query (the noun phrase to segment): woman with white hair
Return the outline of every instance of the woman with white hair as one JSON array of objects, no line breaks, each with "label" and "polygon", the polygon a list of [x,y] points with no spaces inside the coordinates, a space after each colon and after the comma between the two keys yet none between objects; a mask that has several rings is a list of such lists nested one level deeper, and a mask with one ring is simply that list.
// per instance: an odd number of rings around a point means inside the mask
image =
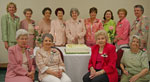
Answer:
[{"label": "woman with white hair", "polygon": [[92,53],[91,55],[91,59],[90,57],[88,68],[89,72],[88,73],[84,75],[83,80],[83,82],[118,82],[118,75],[117,71],[116,66],[117,55],[115,50],[116,50],[115,46],[111,44],[108,43],[108,36],[106,31],[105,30],[101,30],[97,32],[96,33],[95,35],[96,45],[92,46],[91,53]]},{"label": "woman with white hair", "polygon": [[17,44],[13,46],[8,49],[8,63],[6,75],[5,80],[5,82],[33,82],[34,78],[35,69],[32,53],[33,55],[33,50],[28,47],[27,46],[28,37],[28,33],[27,31],[23,29],[19,29],[16,33],[16,36]]},{"label": "woman with white hair", "polygon": [[148,78],[150,77],[148,73],[149,72],[149,68],[148,59],[146,51],[140,50],[140,43],[141,41],[139,36],[135,35],[133,35],[130,41],[130,49],[125,49],[122,57],[120,66],[123,72],[121,79],[121,82],[149,82],[149,79]]},{"label": "woman with white hair", "polygon": [[76,8],[72,8],[70,11],[70,15],[72,18],[70,20],[66,21],[66,29],[67,43],[78,44],[84,44],[85,42],[84,37],[86,33],[85,24],[84,26],[84,21],[83,20],[78,18],[79,14],[80,14],[78,9]]}]

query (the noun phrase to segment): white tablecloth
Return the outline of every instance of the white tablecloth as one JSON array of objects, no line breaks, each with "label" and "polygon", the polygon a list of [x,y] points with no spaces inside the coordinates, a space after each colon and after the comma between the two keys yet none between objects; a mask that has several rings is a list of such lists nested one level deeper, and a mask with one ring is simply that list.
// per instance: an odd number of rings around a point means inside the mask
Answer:
[{"label": "white tablecloth", "polygon": [[84,75],[88,72],[88,64],[91,54],[90,53],[88,54],[65,54],[65,50],[64,52],[65,47],[58,47],[62,52],[64,56],[64,61],[66,69],[66,71],[67,75],[71,78],[72,82],[83,82],[82,79]]},{"label": "white tablecloth", "polygon": [[64,62],[66,67],[66,71],[67,75],[71,78],[72,82],[83,82],[82,79],[82,78],[88,71],[88,63],[90,58],[90,54],[65,54],[64,49],[66,48],[64,47],[57,47],[63,52],[64,58]]}]

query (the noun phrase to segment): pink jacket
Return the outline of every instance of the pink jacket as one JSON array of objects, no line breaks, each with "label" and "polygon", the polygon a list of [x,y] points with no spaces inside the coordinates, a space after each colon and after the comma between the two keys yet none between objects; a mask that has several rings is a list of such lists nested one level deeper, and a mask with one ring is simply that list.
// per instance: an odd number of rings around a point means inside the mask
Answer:
[{"label": "pink jacket", "polygon": [[87,19],[85,19],[86,35],[85,38],[86,43],[88,46],[92,46],[96,44],[95,37],[95,33],[99,30],[103,29],[103,25],[100,19],[95,19],[92,25],[91,23],[91,19],[89,18]]},{"label": "pink jacket", "polygon": [[[115,50],[116,50],[115,46],[111,44],[107,43],[106,44],[104,47],[103,52],[101,56],[102,65],[102,69],[104,69],[109,79],[109,82],[118,82],[118,71],[117,73],[116,65],[117,55]],[[90,72],[90,67],[93,67],[95,70],[96,66],[96,61],[98,53],[99,55],[99,50],[100,46],[99,45],[96,45],[92,46],[92,51],[91,58],[90,59],[88,68]]]},{"label": "pink jacket", "polygon": [[117,40],[117,45],[129,44],[127,43],[129,43],[129,37],[130,29],[130,25],[129,21],[125,18],[121,21],[118,21],[116,28],[116,34],[118,34],[114,37],[119,37],[122,39],[118,41]]},{"label": "pink jacket", "polygon": [[33,63],[34,63],[34,61],[32,57],[31,56],[33,53],[33,51],[31,51],[27,49],[26,49],[25,53],[27,57],[29,70],[27,71],[28,70],[25,70],[22,66],[23,60],[23,56],[21,48],[17,45],[19,44],[15,45],[9,48],[8,51],[8,63],[6,77],[5,79],[14,78],[12,77],[21,76],[27,76],[25,75],[29,72],[28,71],[31,71],[35,70],[35,67]]}]

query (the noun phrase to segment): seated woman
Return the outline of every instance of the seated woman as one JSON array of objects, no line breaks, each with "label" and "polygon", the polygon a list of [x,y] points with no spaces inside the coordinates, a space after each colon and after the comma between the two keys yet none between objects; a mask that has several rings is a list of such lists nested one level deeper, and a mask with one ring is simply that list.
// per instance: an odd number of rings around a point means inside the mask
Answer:
[{"label": "seated woman", "polygon": [[95,35],[96,45],[92,46],[92,50],[91,53],[92,51],[91,57],[90,59],[88,68],[89,72],[85,75],[84,74],[83,81],[84,82],[118,82],[118,75],[117,71],[116,66],[117,55],[115,50],[116,50],[115,46],[111,44],[107,43],[108,39],[108,36],[106,31],[102,30],[101,30],[97,32],[96,33]]},{"label": "seated woman", "polygon": [[61,56],[58,50],[57,50],[53,48],[51,48],[53,45],[53,36],[50,34],[46,34],[48,33],[44,34],[42,37],[43,41],[42,45],[43,44],[42,48],[38,50],[37,49],[36,56],[36,63],[39,70],[39,80],[42,82],[71,82],[71,80],[66,74],[65,72],[64,74],[65,69],[64,64],[61,58]]},{"label": "seated woman", "polygon": [[34,78],[35,69],[34,69],[35,67],[33,62],[32,53],[33,55],[33,50],[29,48],[27,48],[28,34],[28,32],[27,31],[23,29],[19,29],[16,33],[16,36],[17,44],[13,46],[8,49],[8,63],[6,75],[5,80],[5,82],[33,82]]},{"label": "seated woman", "polygon": [[123,74],[121,78],[121,82],[149,82],[149,79],[148,79],[150,76],[148,75],[149,67],[147,53],[139,48],[140,46],[140,40],[139,36],[135,35],[133,35],[132,39],[131,37],[130,45],[130,49],[125,49],[124,52],[123,57],[122,57],[120,66],[123,72]]}]

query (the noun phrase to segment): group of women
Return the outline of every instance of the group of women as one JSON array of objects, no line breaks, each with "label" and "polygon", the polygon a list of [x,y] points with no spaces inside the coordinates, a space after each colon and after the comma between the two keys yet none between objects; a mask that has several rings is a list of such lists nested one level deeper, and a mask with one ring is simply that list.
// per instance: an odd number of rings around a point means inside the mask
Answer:
[{"label": "group of women", "polygon": [[[149,31],[149,25],[150,23],[148,18],[141,15],[144,13],[144,9],[142,5],[138,5],[134,6],[134,11],[137,18],[134,23],[130,28],[130,22],[126,19],[127,13],[126,9],[122,8],[118,10],[119,21],[118,21],[117,25],[113,19],[113,14],[111,10],[107,10],[104,14],[104,20],[102,21],[96,18],[97,12],[98,14],[97,8],[93,7],[89,10],[90,17],[84,20],[77,17],[81,14],[77,8],[71,8],[70,13],[71,19],[66,21],[63,18],[65,12],[63,8],[58,8],[55,10],[55,14],[58,18],[54,20],[51,20],[50,17],[52,13],[51,9],[47,7],[43,9],[42,13],[44,16],[38,24],[38,34],[42,36],[42,45],[40,49],[36,53],[35,61],[34,62],[33,49],[35,47],[35,43],[34,39],[35,35],[35,22],[31,18],[33,11],[29,8],[25,9],[23,12],[26,18],[20,22],[18,17],[14,14],[17,9],[15,4],[12,2],[7,5],[7,14],[2,16],[1,22],[2,34],[2,40],[4,41],[5,47],[8,51],[8,64],[5,82],[16,82],[20,81],[25,82],[33,82],[34,78],[35,68],[35,64],[37,65],[39,72],[39,80],[42,82],[71,82],[71,80],[65,72],[65,67],[63,61],[61,57],[61,53],[55,48],[52,46],[65,46],[66,43],[79,44],[85,44],[91,47],[91,57],[89,61],[89,65],[88,68],[89,72],[83,76],[83,82],[118,82],[118,75],[116,67],[117,54],[116,53],[116,48],[118,49],[122,47],[130,46],[130,49],[125,49],[121,62],[120,66],[123,72],[121,79],[121,82],[148,82],[149,69],[148,58],[149,53],[142,49],[149,49],[150,47],[146,45],[150,44]],[[129,35],[131,38],[129,43]]]}]

